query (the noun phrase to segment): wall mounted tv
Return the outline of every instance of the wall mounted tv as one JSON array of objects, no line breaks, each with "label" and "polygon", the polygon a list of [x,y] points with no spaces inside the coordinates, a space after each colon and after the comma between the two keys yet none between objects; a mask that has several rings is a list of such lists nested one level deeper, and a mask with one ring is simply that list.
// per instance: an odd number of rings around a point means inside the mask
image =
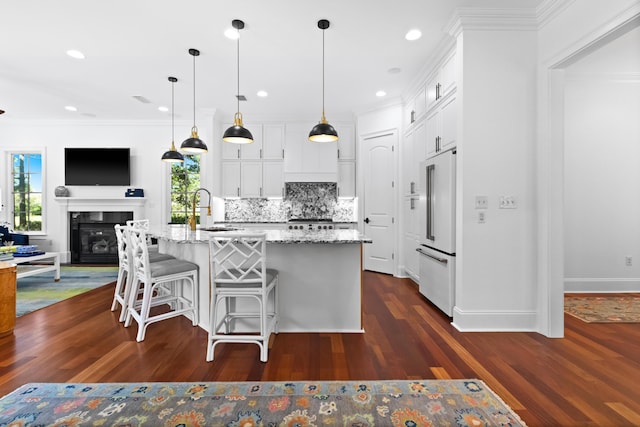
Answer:
[{"label": "wall mounted tv", "polygon": [[92,186],[125,186],[130,185],[130,152],[129,148],[65,148],[65,185]]}]

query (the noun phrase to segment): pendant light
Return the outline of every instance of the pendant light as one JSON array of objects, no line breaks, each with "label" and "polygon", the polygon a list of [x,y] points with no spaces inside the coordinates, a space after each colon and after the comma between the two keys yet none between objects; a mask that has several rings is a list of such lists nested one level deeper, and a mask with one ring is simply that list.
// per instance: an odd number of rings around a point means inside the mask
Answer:
[{"label": "pendant light", "polygon": [[325,19],[319,20],[317,25],[322,31],[323,36],[322,51],[322,115],[318,124],[312,128],[309,134],[309,140],[313,142],[334,142],[338,140],[338,135],[334,127],[330,125],[326,119],[324,109],[325,78],[324,74],[325,52],[324,31],[330,26],[330,22]]},{"label": "pendant light", "polygon": [[223,141],[230,143],[241,144],[246,144],[253,143],[253,137],[250,131],[243,126],[242,115],[239,108],[240,96],[240,46],[239,48],[240,37],[239,33],[241,29],[243,29],[245,25],[243,21],[237,19],[232,21],[232,26],[238,31],[237,44],[237,110],[234,116],[234,124],[225,131],[223,137]]},{"label": "pendant light", "polygon": [[179,80],[174,77],[168,77],[168,79],[171,83],[172,90],[171,101],[171,122],[172,132],[171,149],[162,155],[162,161],[173,163],[184,162],[184,156],[176,150],[174,142],[174,84]]},{"label": "pendant light", "polygon": [[194,122],[193,126],[191,130],[191,137],[183,141],[180,149],[185,152],[195,154],[205,153],[209,150],[206,145],[198,136],[198,130],[195,123],[195,95],[196,91],[195,87],[196,83],[195,70],[195,58],[200,55],[200,51],[196,49],[188,49],[189,54],[193,56],[193,87],[194,85],[193,93],[193,110]]}]

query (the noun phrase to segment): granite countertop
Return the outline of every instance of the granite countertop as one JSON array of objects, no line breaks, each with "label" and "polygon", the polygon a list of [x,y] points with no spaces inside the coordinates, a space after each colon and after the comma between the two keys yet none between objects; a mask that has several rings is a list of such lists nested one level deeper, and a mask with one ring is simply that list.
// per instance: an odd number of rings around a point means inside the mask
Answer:
[{"label": "granite countertop", "polygon": [[[265,230],[249,230],[237,229],[239,230],[224,232],[230,234],[241,234],[247,231],[251,233],[262,232],[266,232],[266,239],[268,243],[291,244],[304,244],[313,243],[336,244],[369,243],[373,241],[356,230],[324,230],[320,231],[294,230],[275,230],[271,229]],[[175,225],[165,227],[161,229],[153,229],[149,231],[149,235],[155,238],[168,240],[180,243],[208,243],[211,237],[222,233],[200,230],[190,231],[183,225]]]}]

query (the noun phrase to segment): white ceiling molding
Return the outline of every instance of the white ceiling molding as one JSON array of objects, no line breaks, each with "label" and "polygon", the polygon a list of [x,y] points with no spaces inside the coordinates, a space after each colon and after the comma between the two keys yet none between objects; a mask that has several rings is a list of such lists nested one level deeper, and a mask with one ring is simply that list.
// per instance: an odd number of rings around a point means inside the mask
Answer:
[{"label": "white ceiling molding", "polygon": [[539,28],[543,27],[571,5],[576,0],[544,0],[537,8],[537,16]]},{"label": "white ceiling molding", "polygon": [[468,30],[511,31],[526,31],[537,30],[538,26],[537,14],[535,9],[492,8],[494,9],[468,7],[459,7],[455,11],[451,19],[445,27],[445,31],[456,38],[462,30]]}]

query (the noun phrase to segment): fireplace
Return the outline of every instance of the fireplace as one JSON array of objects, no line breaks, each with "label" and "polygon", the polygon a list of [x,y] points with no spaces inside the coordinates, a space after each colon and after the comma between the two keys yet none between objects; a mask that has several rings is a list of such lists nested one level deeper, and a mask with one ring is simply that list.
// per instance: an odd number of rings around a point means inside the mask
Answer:
[{"label": "fireplace", "polygon": [[71,263],[108,264],[118,264],[117,244],[114,225],[119,224],[125,224],[127,220],[132,220],[134,216],[132,212],[103,212],[94,211],[90,212],[70,212],[69,216],[70,220],[70,243]]}]

